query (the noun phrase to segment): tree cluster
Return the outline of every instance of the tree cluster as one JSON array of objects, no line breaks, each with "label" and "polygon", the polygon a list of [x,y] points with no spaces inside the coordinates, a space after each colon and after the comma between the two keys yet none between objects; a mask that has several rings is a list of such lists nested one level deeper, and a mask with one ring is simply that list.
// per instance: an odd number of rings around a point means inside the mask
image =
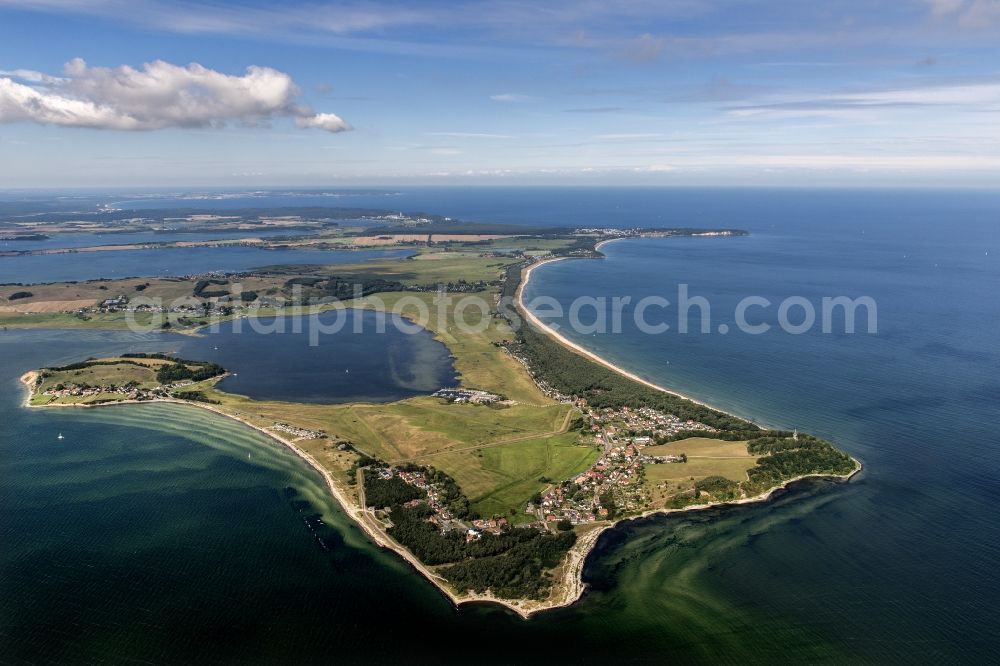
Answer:
[{"label": "tree cluster", "polygon": [[748,493],[756,494],[789,479],[812,474],[822,474],[845,475],[855,470],[856,464],[847,454],[836,449],[828,442],[807,434],[799,434],[795,437],[764,437],[751,441],[748,446],[748,452],[756,454],[765,454],[748,473],[749,480],[744,484]]},{"label": "tree cluster", "polygon": [[364,472],[364,484],[366,505],[370,507],[380,508],[403,504],[411,500],[424,498],[425,494],[419,489],[405,482],[397,476],[386,479],[381,478],[374,469],[366,468]]},{"label": "tree cluster", "polygon": [[477,593],[490,592],[500,598],[543,598],[552,584],[546,570],[558,566],[565,554],[576,543],[576,534],[570,530],[555,535],[532,532],[536,535],[531,539],[518,544],[503,554],[467,560],[444,568],[440,571],[456,588],[463,590],[472,590]]},{"label": "tree cluster", "polygon": [[229,295],[229,290],[206,290],[211,285],[221,286],[230,284],[228,280],[220,279],[203,279],[196,282],[193,291],[195,297],[207,298],[220,297]]},{"label": "tree cluster", "polygon": [[163,384],[167,384],[185,380],[200,381],[225,373],[225,368],[215,363],[196,363],[179,360],[173,363],[161,365],[156,374],[157,381]]}]

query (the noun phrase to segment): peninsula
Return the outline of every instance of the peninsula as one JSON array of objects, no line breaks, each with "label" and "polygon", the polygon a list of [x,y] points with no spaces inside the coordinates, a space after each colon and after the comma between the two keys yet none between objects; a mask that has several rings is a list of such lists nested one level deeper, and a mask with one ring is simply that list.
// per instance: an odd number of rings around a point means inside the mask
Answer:
[{"label": "peninsula", "polygon": [[[484,239],[490,230],[477,229],[477,238],[422,245],[414,258],[373,262],[360,272],[357,266],[276,269],[251,276],[216,276],[149,284],[148,289],[183,289],[200,302],[167,329],[196,331],[203,318],[245,316],[256,313],[301,314],[305,308],[351,307],[395,311],[422,324],[450,349],[459,378],[457,387],[431,395],[385,404],[357,403],[330,405],[254,400],[220,390],[216,385],[226,372],[222,367],[161,354],[123,355],[37,370],[22,377],[31,407],[90,406],[152,401],[183,403],[236,419],[285,444],[321,473],[335,498],[374,542],[399,554],[457,604],[487,601],[505,605],[522,616],[573,603],[583,592],[582,565],[600,534],[619,521],[660,513],[766,500],[776,490],[805,477],[851,478],[861,464],[821,439],[802,433],[766,429],[655,385],[602,360],[543,326],[521,303],[522,286],[539,262],[560,257],[600,257],[598,243],[614,238],[685,234],[734,235],[729,230],[652,230],[630,233],[581,229],[555,238],[526,234],[516,239]],[[78,326],[118,327],[127,315],[135,316],[127,300],[86,311]],[[436,298],[442,284],[493,304],[488,312]],[[231,298],[237,278],[257,281],[253,300]],[[29,287],[59,302],[66,289],[86,290],[88,285]],[[342,301],[328,298],[350,282],[366,285],[362,294]],[[70,314],[49,310],[27,325]],[[127,282],[104,282],[116,294]],[[258,303],[269,290],[272,302]]]}]

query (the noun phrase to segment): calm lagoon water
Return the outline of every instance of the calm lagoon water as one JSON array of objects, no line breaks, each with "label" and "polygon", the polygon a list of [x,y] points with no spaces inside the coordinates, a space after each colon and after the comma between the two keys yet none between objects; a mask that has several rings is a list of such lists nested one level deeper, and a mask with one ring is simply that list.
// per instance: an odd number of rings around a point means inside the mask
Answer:
[{"label": "calm lagoon water", "polygon": [[[237,373],[220,381],[220,389],[258,399],[324,403],[398,400],[429,393],[457,383],[449,352],[426,331],[408,332],[408,323],[372,312],[347,309],[322,313],[308,317],[275,317],[224,322],[216,332],[207,329],[204,337],[186,339],[179,345],[178,351],[183,357],[214,361]],[[327,333],[339,326],[339,333]]]},{"label": "calm lagoon water", "polygon": [[271,249],[236,246],[106,251],[0,257],[0,283],[20,283],[24,284],[109,278],[175,276],[219,271],[236,272],[280,264],[307,264],[320,265],[360,263],[375,259],[403,257],[413,253],[409,250],[311,250]]},{"label": "calm lagoon water", "polygon": [[[679,281],[712,301],[714,323],[731,322],[732,305],[743,296],[871,295],[879,304],[878,335],[640,335],[626,326],[618,336],[587,336],[579,341],[645,376],[762,422],[813,431],[838,443],[866,463],[866,471],[851,484],[808,483],[767,504],[635,522],[604,535],[584,571],[591,589],[579,604],[525,622],[489,605],[456,610],[405,565],[372,547],[326,498],[314,473],[254,432],[191,409],[160,405],[56,413],[21,410],[16,376],[25,369],[130,347],[161,350],[162,342],[122,333],[5,333],[0,336],[3,423],[0,460],[0,651],[6,661],[335,661],[344,663],[402,661],[521,663],[573,659],[583,662],[968,662],[994,659],[1000,622],[1000,531],[995,508],[1000,496],[1000,439],[997,435],[1000,303],[995,287],[1000,281],[1000,195],[977,193],[812,192],[665,190],[525,190],[434,190],[402,192],[397,208],[537,224],[735,226],[751,230],[750,238],[620,242],[607,246],[608,259],[558,262],[537,271],[531,292],[567,302],[578,295],[674,295]],[[282,489],[294,486],[326,523],[327,552],[321,548]]]},{"label": "calm lagoon water", "polygon": [[301,235],[305,232],[275,229],[263,229],[258,231],[254,230],[238,230],[207,233],[187,233],[167,230],[154,232],[114,233],[80,233],[58,234],[42,240],[18,241],[0,240],[0,251],[19,251],[68,248],[140,243],[157,243],[179,241],[191,241],[195,242],[212,240]]}]

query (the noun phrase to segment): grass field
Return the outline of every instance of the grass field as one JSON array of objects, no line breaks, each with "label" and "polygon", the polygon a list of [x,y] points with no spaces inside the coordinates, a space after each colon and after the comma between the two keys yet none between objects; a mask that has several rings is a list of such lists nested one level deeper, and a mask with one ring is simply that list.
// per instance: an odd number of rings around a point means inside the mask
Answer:
[{"label": "grass field", "polygon": [[687,454],[689,458],[694,456],[701,457],[747,457],[747,441],[728,441],[703,437],[692,437],[662,445],[645,447],[643,453],[654,456],[675,455],[683,453]]},{"label": "grass field", "polygon": [[385,259],[366,262],[359,264],[333,265],[324,267],[323,272],[328,274],[350,276],[376,276],[390,280],[396,280],[408,285],[423,285],[454,282],[464,280],[470,282],[496,280],[505,266],[516,260],[510,258],[480,257],[481,249],[449,251],[425,248],[409,259]]},{"label": "grass field", "polygon": [[88,367],[62,371],[45,370],[41,381],[32,399],[32,404],[43,405],[56,403],[63,404],[84,404],[114,400],[126,400],[125,393],[106,393],[90,396],[46,396],[42,393],[61,384],[67,385],[71,384],[97,386],[118,386],[135,381],[141,389],[151,389],[161,385],[156,378],[156,368],[168,362],[160,359],[129,359],[109,358],[100,360],[104,362],[122,361],[111,365],[93,365]]},{"label": "grass field", "polygon": [[[73,311],[122,294],[132,299],[141,298],[157,299],[169,306],[181,299],[191,299],[196,280],[175,278],[131,278],[123,280],[31,285],[27,287],[9,286],[0,289],[0,326],[18,328],[127,329],[131,320],[145,328],[153,317],[147,313],[90,313],[78,317]],[[375,277],[399,281],[407,285],[424,285],[497,280],[503,268],[514,259],[479,257],[483,249],[448,251],[436,248],[421,248],[417,255],[409,259],[386,259],[356,264],[324,266],[319,272],[339,276],[364,278]],[[240,280],[242,291],[255,291],[263,295],[278,296],[285,281],[299,272],[289,270],[284,274],[261,277],[247,277]],[[197,316],[171,313],[168,317],[174,329],[191,327],[201,320]],[[32,297],[10,301],[5,298],[16,291],[31,291]],[[233,285],[217,287],[222,290],[231,290]],[[259,314],[263,316],[273,311],[263,309]]]},{"label": "grass field", "polygon": [[[386,309],[420,322],[450,349],[462,385],[502,394],[516,404],[499,407],[450,403],[435,397],[421,397],[388,404],[361,403],[330,405],[259,401],[215,390],[212,380],[198,386],[222,410],[267,430],[278,421],[328,433],[329,439],[300,442],[305,448],[316,451],[338,474],[349,469],[348,455],[330,448],[335,442],[350,441],[360,451],[395,464],[409,461],[434,466],[452,475],[482,515],[501,514],[518,519],[529,497],[547,485],[543,477],[558,483],[587,468],[600,454],[596,448],[578,443],[579,433],[566,433],[574,409],[549,399],[537,387],[523,366],[494,344],[511,336],[504,323],[490,314],[497,294],[491,290],[473,294],[457,294],[442,302],[436,292],[394,292],[378,294],[351,304],[357,307]],[[496,279],[509,260],[479,257],[479,252],[446,252],[431,248],[408,260],[390,260],[341,267],[344,275],[357,275],[359,271],[420,284]],[[16,315],[23,318],[38,317],[37,325],[124,327],[126,314],[105,315],[86,322],[67,314],[49,313],[42,315]],[[99,377],[95,374],[78,380],[93,384],[107,382],[119,384],[129,380],[121,375]],[[151,376],[154,371],[134,368]]]},{"label": "grass field", "polygon": [[736,481],[747,480],[746,471],[756,464],[757,457],[747,453],[747,441],[733,442],[708,438],[695,437],[662,445],[647,447],[643,450],[644,454],[657,456],[687,454],[687,463],[668,463],[645,466],[645,482],[652,495],[654,505],[660,505],[668,498],[679,493],[693,489],[695,481],[711,476],[721,476]]},{"label": "grass field", "polygon": [[574,241],[563,238],[536,238],[529,236],[511,236],[502,237],[472,246],[460,243],[439,243],[434,247],[452,250],[469,250],[488,251],[498,249],[504,250],[513,248],[535,252],[547,252],[569,246]]},{"label": "grass field", "polygon": [[558,482],[572,477],[588,468],[599,456],[599,450],[592,445],[579,443],[578,433],[570,432],[548,437],[532,438],[499,446],[446,454],[419,461],[449,471],[470,498],[474,510],[485,516],[499,514],[517,518],[521,516],[523,507],[530,497],[547,486],[548,482],[539,480],[544,478]]}]

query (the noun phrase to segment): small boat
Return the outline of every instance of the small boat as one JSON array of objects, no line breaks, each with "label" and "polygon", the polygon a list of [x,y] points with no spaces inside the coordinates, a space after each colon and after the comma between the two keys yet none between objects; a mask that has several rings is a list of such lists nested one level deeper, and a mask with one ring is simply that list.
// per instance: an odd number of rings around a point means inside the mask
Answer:
[{"label": "small boat", "polygon": [[57,437],[58,440],[63,440],[64,438],[63,434],[60,432]]}]

